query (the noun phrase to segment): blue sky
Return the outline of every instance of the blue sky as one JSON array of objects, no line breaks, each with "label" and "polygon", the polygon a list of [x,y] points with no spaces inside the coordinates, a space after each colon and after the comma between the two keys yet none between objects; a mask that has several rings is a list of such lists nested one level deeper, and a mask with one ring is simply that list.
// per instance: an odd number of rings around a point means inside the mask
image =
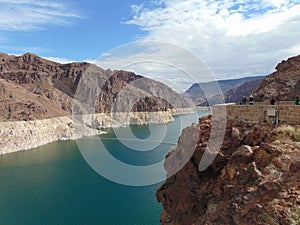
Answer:
[{"label": "blue sky", "polygon": [[[208,0],[153,0],[149,1],[137,0],[62,0],[0,0],[0,51],[12,54],[19,54],[30,52],[62,63],[72,61],[91,61],[104,68],[120,69],[125,68],[140,74],[162,80],[172,86],[181,86],[184,90],[193,82],[249,76],[266,75],[272,72],[279,61],[300,54],[300,2],[295,0]],[[204,68],[212,71],[208,76],[201,74],[197,64],[190,65],[189,61],[196,63],[197,60],[187,58],[183,59],[183,55],[200,59]],[[129,44],[137,41],[137,44]]]},{"label": "blue sky", "polygon": [[[131,5],[137,1],[125,1],[111,0],[99,1],[95,0],[83,1],[19,1],[15,0],[15,4],[10,1],[0,1],[1,6],[3,11],[10,12],[12,17],[20,17],[25,20],[20,22],[12,19],[11,23],[16,23],[13,28],[8,26],[8,24],[0,26],[0,33],[2,37],[0,40],[1,51],[19,54],[29,51],[44,56],[58,57],[81,61],[87,58],[97,58],[101,52],[105,52],[117,46],[134,40],[140,33],[138,26],[128,26],[121,23],[131,18]],[[49,16],[45,21],[38,22],[45,14]],[[34,20],[34,14],[37,14],[37,21],[28,21],[31,16]],[[48,3],[48,5],[42,6],[37,3]],[[54,7],[48,7],[53,3]],[[29,15],[24,15],[26,11]]]}]

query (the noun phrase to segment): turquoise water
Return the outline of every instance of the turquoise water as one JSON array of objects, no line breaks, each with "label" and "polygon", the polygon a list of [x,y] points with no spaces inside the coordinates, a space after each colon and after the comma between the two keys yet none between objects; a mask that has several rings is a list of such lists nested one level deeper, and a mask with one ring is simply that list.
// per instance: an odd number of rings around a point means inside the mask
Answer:
[{"label": "turquoise water", "polygon": [[[162,183],[139,187],[127,186],[115,183],[104,178],[93,170],[82,157],[75,141],[62,141],[53,143],[28,151],[5,155],[0,157],[0,225],[7,225],[57,225],[61,224],[84,225],[153,225],[160,224],[159,219],[162,208],[155,198],[155,192]],[[163,160],[167,152],[171,149],[172,143],[176,144],[182,128],[198,120],[206,111],[199,111],[197,115],[188,115],[176,117],[176,121],[167,125],[167,133],[163,143],[151,151],[141,152],[129,149],[115,138],[115,132],[111,129],[107,130],[108,134],[102,136],[104,145],[112,155],[120,160],[133,165],[147,165]],[[131,132],[141,140],[150,136],[151,134],[148,126],[130,126]],[[117,131],[119,137],[124,133],[125,140],[128,129],[119,127]],[[153,125],[152,130],[158,130],[164,125]],[[95,139],[85,139],[92,146]],[[140,141],[145,147],[147,142]]]}]

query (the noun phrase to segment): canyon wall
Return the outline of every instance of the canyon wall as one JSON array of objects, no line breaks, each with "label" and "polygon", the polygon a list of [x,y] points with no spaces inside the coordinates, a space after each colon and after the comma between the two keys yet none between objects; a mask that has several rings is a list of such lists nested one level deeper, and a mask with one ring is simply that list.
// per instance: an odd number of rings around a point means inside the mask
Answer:
[{"label": "canyon wall", "polygon": [[190,107],[187,101],[169,87],[161,82],[141,76],[129,71],[115,70],[116,71],[105,70],[93,64],[85,63],[77,63],[61,64],[44,59],[36,55],[28,53],[20,56],[16,56],[0,53],[0,121],[15,121],[43,119],[64,116],[84,112],[88,109],[88,113],[133,112],[153,112],[164,111],[176,108],[186,108]]},{"label": "canyon wall", "polygon": [[80,116],[65,116],[40,120],[26,121],[9,121],[0,123],[0,155],[18,151],[28,150],[52,142],[62,140],[69,140],[81,138],[85,136],[91,136],[99,134],[98,129],[126,126],[133,124],[140,125],[152,123],[168,123],[174,121],[173,115],[180,113],[192,113],[193,109],[173,109],[173,110],[154,112],[140,112],[118,113],[105,113]]}]

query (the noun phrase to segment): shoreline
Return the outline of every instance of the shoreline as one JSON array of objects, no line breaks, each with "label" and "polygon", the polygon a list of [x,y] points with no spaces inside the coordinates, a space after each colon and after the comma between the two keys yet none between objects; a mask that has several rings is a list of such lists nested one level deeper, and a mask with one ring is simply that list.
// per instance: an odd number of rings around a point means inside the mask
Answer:
[{"label": "shoreline", "polygon": [[12,121],[0,122],[0,156],[6,154],[28,150],[51,143],[57,141],[76,140],[88,136],[94,136],[103,134],[105,133],[101,129],[122,127],[132,125],[161,124],[169,123],[174,121],[174,115],[192,114],[195,113],[197,109],[187,108],[175,109],[165,111],[151,112],[110,113],[104,113],[79,116],[65,116],[39,120],[27,121]]}]

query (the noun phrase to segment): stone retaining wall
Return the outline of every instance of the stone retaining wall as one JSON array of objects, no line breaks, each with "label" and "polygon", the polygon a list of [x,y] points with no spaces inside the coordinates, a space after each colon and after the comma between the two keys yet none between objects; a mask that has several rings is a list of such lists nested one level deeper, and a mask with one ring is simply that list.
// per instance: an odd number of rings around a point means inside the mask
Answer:
[{"label": "stone retaining wall", "polygon": [[[256,123],[263,122],[274,123],[277,115],[278,122],[286,122],[292,124],[300,124],[300,105],[269,105],[255,104],[253,105],[218,105],[213,107],[213,111],[216,114],[221,111],[226,109],[227,114],[226,116],[228,120],[239,120]],[[276,113],[274,117],[274,112]]]}]

